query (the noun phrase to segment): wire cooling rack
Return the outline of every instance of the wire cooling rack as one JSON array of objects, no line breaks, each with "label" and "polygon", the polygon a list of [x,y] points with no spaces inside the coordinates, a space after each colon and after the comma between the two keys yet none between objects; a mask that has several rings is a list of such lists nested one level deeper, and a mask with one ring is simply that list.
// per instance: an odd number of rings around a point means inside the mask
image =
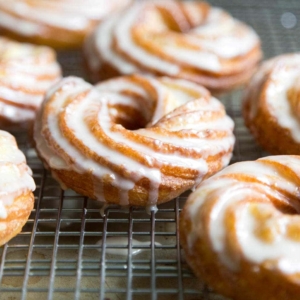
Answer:
[{"label": "wire cooling rack", "polygon": [[[166,204],[159,206],[158,213],[149,215],[142,209],[132,208],[124,210],[116,206],[106,208],[104,216],[100,214],[100,204],[69,191],[64,192],[44,169],[36,154],[27,141],[26,134],[15,133],[21,148],[25,153],[29,164],[32,168],[37,186],[34,209],[22,232],[0,249],[0,300],[50,299],[99,299],[103,300],[126,299],[201,299],[224,300],[222,296],[216,294],[193,276],[186,263],[179,244],[178,225],[181,210],[188,193]],[[256,0],[252,1],[228,0],[215,0],[212,4],[224,7],[236,17],[253,26],[262,39],[262,45],[266,58],[286,52],[293,52],[300,49],[300,32],[297,18],[300,14],[300,1],[274,0]],[[241,115],[241,90],[220,97],[235,122],[236,144],[232,161],[252,160],[267,154],[257,146],[245,127]],[[64,69],[64,75],[83,75],[81,52],[59,53],[59,59]]]}]

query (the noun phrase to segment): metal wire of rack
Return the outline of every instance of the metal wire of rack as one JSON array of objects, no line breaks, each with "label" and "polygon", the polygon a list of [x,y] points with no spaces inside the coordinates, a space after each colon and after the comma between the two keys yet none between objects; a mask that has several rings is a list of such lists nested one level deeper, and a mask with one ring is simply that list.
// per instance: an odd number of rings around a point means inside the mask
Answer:
[{"label": "metal wire of rack", "polygon": [[[104,216],[100,214],[100,204],[70,191],[62,191],[58,185],[44,169],[35,152],[30,146],[25,134],[15,133],[20,147],[24,152],[33,171],[37,187],[35,194],[35,206],[29,219],[22,232],[0,249],[0,300],[50,299],[111,299],[203,299],[224,300],[225,298],[216,294],[193,276],[186,263],[179,244],[178,221],[188,192],[170,202],[160,206],[157,213],[149,215],[142,209],[137,208],[123,209],[113,205],[106,209]],[[262,45],[266,58],[287,52],[294,52],[300,49],[300,36],[299,24],[294,24],[293,28],[285,28],[281,18],[285,13],[292,13],[295,18],[300,15],[300,2],[296,0],[259,0],[247,1],[233,0],[214,0],[211,4],[221,6],[228,10],[236,17],[251,25],[258,33],[262,39]],[[241,114],[241,95],[243,91],[239,90],[221,97],[229,115],[234,119],[236,125],[235,129],[236,141],[232,162],[255,159],[267,155],[256,144],[244,126]],[[64,70],[64,75],[73,75],[84,76],[80,51],[66,52],[59,53],[59,58]]]}]

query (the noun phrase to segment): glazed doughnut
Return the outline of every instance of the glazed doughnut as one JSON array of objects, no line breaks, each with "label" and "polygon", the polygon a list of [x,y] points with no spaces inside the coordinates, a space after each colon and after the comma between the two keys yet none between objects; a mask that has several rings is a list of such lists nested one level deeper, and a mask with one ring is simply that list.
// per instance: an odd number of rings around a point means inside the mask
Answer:
[{"label": "glazed doughnut", "polygon": [[105,17],[110,14],[125,7],[132,0],[50,0],[0,0],[0,31],[12,38],[22,41],[47,45],[56,48],[77,48],[81,46],[86,35],[89,32]]},{"label": "glazed doughnut", "polygon": [[48,92],[35,124],[34,137],[38,154],[64,188],[71,188],[79,193],[103,202],[125,205],[152,206],[170,200],[199,183],[204,178],[209,176],[229,163],[234,142],[233,129],[233,121],[227,116],[222,104],[210,95],[207,90],[191,82],[166,78],[152,78],[144,76],[133,75],[109,80],[94,87],[81,79],[72,77],[64,79]]},{"label": "glazed doughnut", "polygon": [[166,0],[158,1],[139,1],[121,13],[102,22],[88,38],[84,46],[86,62],[92,80],[96,81],[122,74],[129,74],[138,72],[184,79],[203,85],[209,89],[216,92],[229,90],[247,81],[254,70],[261,57],[260,40],[256,33],[248,26],[232,17],[222,9],[211,7],[203,2],[183,2]]},{"label": "glazed doughnut", "polygon": [[299,108],[300,84],[300,53],[295,54],[287,54],[276,57],[263,63],[252,79],[246,91],[244,99],[243,112],[245,123],[259,144],[266,150],[273,154],[292,154],[296,155],[300,154],[300,112]]},{"label": "glazed doughnut", "polygon": [[46,90],[58,80],[62,77],[60,67],[56,60],[56,56],[54,51],[47,47],[36,46],[29,44],[23,44],[1,37],[0,38],[0,122],[1,126],[28,124],[34,120],[36,109],[40,106]]},{"label": "glazed doughnut", "polygon": [[272,300],[297,299],[300,291],[299,279],[300,273],[300,206],[299,197],[300,175],[300,156],[272,156],[252,161],[233,164],[200,184],[197,190],[190,195],[181,214],[180,231],[182,245],[185,251],[187,261],[195,273],[217,291],[233,299],[250,300]]},{"label": "glazed doughnut", "polygon": [[34,197],[32,191],[35,191],[35,184],[31,175],[31,171],[26,164],[26,160],[24,155],[18,148],[14,137],[8,133],[0,130],[0,246],[7,242],[21,231],[29,216],[34,204]]}]

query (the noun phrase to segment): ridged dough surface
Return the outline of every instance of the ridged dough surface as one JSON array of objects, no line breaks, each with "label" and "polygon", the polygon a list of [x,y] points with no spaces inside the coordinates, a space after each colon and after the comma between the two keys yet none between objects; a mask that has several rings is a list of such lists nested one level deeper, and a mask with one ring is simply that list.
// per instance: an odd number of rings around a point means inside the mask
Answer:
[{"label": "ridged dough surface", "polygon": [[266,150],[273,154],[289,154],[300,155],[300,53],[293,54],[285,54],[271,59],[263,63],[253,77],[245,93],[243,108],[243,115],[247,126],[259,144]]},{"label": "ridged dough surface", "polygon": [[4,33],[12,38],[23,41],[47,45],[56,48],[77,48],[81,46],[86,35],[89,32],[104,18],[108,16],[112,13],[121,9],[131,2],[130,0],[36,0],[0,0],[0,32]]},{"label": "ridged dough surface", "polygon": [[122,74],[128,74],[140,72],[156,75],[162,75],[190,80],[200,84],[213,91],[219,92],[231,89],[247,81],[252,74],[261,57],[260,40],[256,33],[248,26],[242,22],[235,19],[222,9],[209,6],[207,3],[196,1],[138,1],[121,13],[111,17],[102,22],[86,41],[84,48],[87,66],[94,81]]},{"label": "ridged dough surface", "polygon": [[186,190],[195,186],[204,178],[211,175],[229,163],[234,143],[233,122],[227,115],[222,104],[205,89],[191,82],[166,78],[154,78],[135,75],[113,79],[99,84],[94,87],[81,79],[72,77],[64,79],[48,92],[35,126],[34,136],[37,150],[41,158],[52,171],[53,176],[60,181],[63,187],[69,187],[80,193],[100,201],[125,205],[133,205],[150,206],[170,200]]},{"label": "ridged dough surface", "polygon": [[32,177],[32,173],[30,169],[26,164],[25,156],[18,148],[14,137],[4,131],[0,131],[0,246],[7,242],[21,231],[29,216],[34,204],[34,199],[32,191],[35,189],[35,184]]},{"label": "ridged dough surface", "polygon": [[56,54],[51,48],[19,43],[2,37],[0,37],[0,124],[3,126],[12,125],[27,125],[33,121],[35,117],[35,113],[42,101],[45,93],[48,88],[61,78],[61,70],[59,65],[56,60]]},{"label": "ridged dough surface", "polygon": [[201,183],[194,193],[190,195],[180,216],[180,231],[181,243],[185,251],[187,261],[195,273],[217,291],[233,299],[248,300],[274,300],[297,299],[300,291],[300,204],[299,200],[300,172],[300,156],[292,156],[285,155],[265,157],[257,160],[237,163],[230,166]]}]

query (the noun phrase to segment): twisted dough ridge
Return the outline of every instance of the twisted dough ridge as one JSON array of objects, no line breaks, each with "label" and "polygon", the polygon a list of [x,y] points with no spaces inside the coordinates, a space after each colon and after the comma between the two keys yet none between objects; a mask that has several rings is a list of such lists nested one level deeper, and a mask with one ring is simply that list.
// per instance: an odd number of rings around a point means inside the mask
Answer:
[{"label": "twisted dough ridge", "polygon": [[27,220],[33,207],[34,199],[32,191],[35,189],[35,184],[32,177],[32,172],[26,164],[26,160],[24,155],[18,148],[14,137],[8,133],[0,130],[0,246],[8,241],[20,232]]},{"label": "twisted dough ridge", "polygon": [[165,75],[170,77],[190,80],[205,86],[209,89],[217,92],[231,89],[247,81],[252,74],[257,63],[261,59],[260,40],[256,33],[248,26],[232,17],[221,9],[212,7],[205,3],[196,1],[183,2],[177,1],[164,0],[162,1],[141,1],[134,4],[121,13],[107,19],[98,26],[86,41],[84,48],[87,66],[94,81],[122,74],[130,74],[139,72],[156,75]]},{"label": "twisted dough ridge", "polygon": [[294,299],[298,297],[300,289],[299,283],[300,273],[300,219],[299,215],[300,209],[299,194],[300,178],[299,174],[300,166],[300,156],[271,156],[254,161],[235,163],[201,183],[197,190],[189,197],[182,212],[180,225],[181,243],[185,251],[187,260],[194,272],[219,292],[234,299],[271,300]]},{"label": "twisted dough ridge", "polygon": [[300,108],[299,104],[300,90],[300,53],[282,55],[271,59],[263,63],[252,79],[245,94],[243,106],[243,115],[247,126],[259,144],[265,149],[273,154],[300,154]]},{"label": "twisted dough ridge", "polygon": [[25,124],[34,120],[35,116],[35,112],[40,105],[47,89],[61,77],[61,70],[59,65],[56,60],[55,52],[49,48],[45,47],[36,46],[29,44],[21,44],[5,38],[0,37],[0,124],[4,125],[13,124]]},{"label": "twisted dough ridge", "polygon": [[64,79],[48,92],[36,122],[34,136],[38,153],[61,184],[91,198],[110,203],[149,206],[170,200],[186,190],[193,187],[203,179],[227,165],[231,157],[234,141],[232,120],[227,116],[223,106],[217,99],[213,98],[207,90],[195,84],[185,81],[166,78],[153,78],[142,76],[128,76],[109,80],[94,87],[81,79],[72,77]]},{"label": "twisted dough ridge", "polygon": [[48,45],[57,48],[76,48],[81,46],[86,35],[89,32],[104,18],[110,14],[125,7],[132,0],[50,0],[0,0],[0,31],[13,38],[23,41]]}]

